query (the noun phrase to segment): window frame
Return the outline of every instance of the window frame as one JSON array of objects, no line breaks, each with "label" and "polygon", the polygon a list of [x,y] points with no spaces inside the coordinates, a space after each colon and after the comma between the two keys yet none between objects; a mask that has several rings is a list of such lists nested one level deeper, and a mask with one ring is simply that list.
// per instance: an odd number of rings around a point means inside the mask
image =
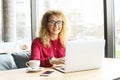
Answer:
[{"label": "window frame", "polygon": [[105,48],[105,57],[115,58],[115,23],[114,8],[114,0],[102,0],[104,1],[103,5],[104,3],[104,34],[105,32],[104,36],[106,41]]}]

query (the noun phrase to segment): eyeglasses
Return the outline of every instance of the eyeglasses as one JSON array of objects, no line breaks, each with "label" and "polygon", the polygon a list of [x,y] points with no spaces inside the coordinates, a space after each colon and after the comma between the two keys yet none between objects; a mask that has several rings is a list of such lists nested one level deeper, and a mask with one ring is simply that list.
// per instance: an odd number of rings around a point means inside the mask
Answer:
[{"label": "eyeglasses", "polygon": [[59,21],[61,20],[57,21],[51,20],[47,22],[52,26],[56,25],[60,26],[63,25],[63,21]]}]

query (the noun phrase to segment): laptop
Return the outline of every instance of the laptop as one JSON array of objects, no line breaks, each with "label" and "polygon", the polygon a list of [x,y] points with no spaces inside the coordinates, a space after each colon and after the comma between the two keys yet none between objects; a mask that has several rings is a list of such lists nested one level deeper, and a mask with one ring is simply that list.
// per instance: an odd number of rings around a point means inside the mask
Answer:
[{"label": "laptop", "polygon": [[65,65],[63,66],[54,66],[54,69],[64,72],[71,72],[85,70],[100,68],[102,65],[104,57],[105,44],[105,40],[103,39],[97,39],[93,40],[94,39],[90,40],[80,40],[68,41],[66,47],[65,63]]}]

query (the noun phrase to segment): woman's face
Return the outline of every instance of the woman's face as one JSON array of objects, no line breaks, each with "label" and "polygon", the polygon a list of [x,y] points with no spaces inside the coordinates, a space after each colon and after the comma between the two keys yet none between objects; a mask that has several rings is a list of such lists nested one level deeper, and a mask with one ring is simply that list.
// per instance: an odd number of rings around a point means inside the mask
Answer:
[{"label": "woman's face", "polygon": [[63,23],[62,18],[56,15],[51,15],[48,22],[48,26],[50,33],[50,35],[58,35],[60,32],[62,28]]}]

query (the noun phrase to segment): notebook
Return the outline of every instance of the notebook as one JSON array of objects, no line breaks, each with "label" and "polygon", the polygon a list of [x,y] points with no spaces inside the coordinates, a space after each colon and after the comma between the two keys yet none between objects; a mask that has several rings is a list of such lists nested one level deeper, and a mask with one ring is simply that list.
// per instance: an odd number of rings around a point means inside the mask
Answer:
[{"label": "notebook", "polygon": [[64,72],[71,72],[85,70],[100,68],[102,65],[104,56],[105,44],[105,40],[103,39],[97,39],[93,40],[80,40],[68,41],[66,47],[65,63],[65,65],[63,66],[54,66],[54,69]]}]

